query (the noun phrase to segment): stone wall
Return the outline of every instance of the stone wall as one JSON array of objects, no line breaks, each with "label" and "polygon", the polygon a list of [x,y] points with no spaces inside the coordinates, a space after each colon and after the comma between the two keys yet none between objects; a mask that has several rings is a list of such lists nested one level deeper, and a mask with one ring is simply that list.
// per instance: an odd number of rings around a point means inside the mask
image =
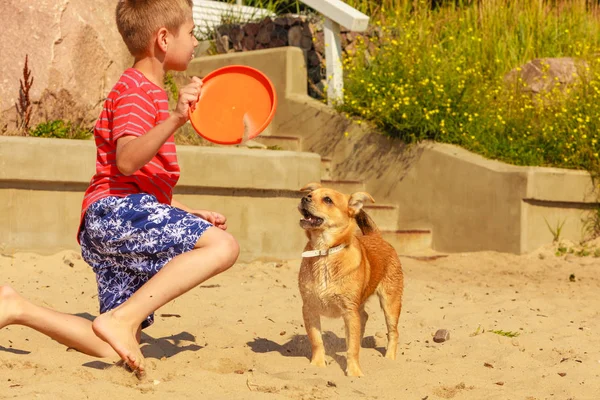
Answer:
[{"label": "stone wall", "polygon": [[0,44],[0,68],[2,75],[0,82],[0,130],[15,130],[15,105],[19,96],[19,81],[23,76],[23,70],[26,54],[28,58],[28,64],[34,78],[30,99],[34,102],[32,124],[48,118],[55,119],[87,115],[94,119],[99,112],[100,102],[125,68],[131,65],[132,60],[117,30],[114,17],[117,0],[13,0],[7,0],[2,3],[4,27],[3,39]]},{"label": "stone wall", "polygon": [[[220,54],[291,46],[301,48],[305,55],[307,70],[307,92],[313,98],[324,99],[326,79],[325,48],[322,19],[316,16],[283,15],[273,19],[268,17],[257,22],[223,24],[214,31],[216,52]],[[367,51],[373,51],[374,44],[378,37],[378,30],[374,28],[364,34],[349,31],[341,28],[341,39],[342,49],[345,54],[354,54],[357,47],[357,38],[361,37],[366,43]]]}]

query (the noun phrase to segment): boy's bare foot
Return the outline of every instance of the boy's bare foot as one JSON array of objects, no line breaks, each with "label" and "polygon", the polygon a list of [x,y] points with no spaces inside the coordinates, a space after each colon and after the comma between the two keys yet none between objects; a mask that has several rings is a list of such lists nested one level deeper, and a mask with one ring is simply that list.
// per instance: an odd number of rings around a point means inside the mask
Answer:
[{"label": "boy's bare foot", "polygon": [[140,350],[139,344],[136,339],[137,330],[132,330],[130,326],[115,316],[115,310],[111,310],[97,317],[93,322],[92,326],[96,335],[111,345],[111,346],[129,367],[140,377],[145,374],[145,367],[144,358]]},{"label": "boy's bare foot", "polygon": [[0,329],[8,325],[15,323],[22,307],[22,303],[24,300],[16,291],[9,286],[0,286]]}]

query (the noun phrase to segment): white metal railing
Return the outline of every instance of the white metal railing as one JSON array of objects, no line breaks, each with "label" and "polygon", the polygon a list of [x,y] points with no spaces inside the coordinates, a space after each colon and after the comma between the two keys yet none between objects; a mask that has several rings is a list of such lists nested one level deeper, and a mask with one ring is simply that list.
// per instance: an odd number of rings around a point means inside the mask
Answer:
[{"label": "white metal railing", "polygon": [[323,15],[325,18],[324,30],[325,48],[325,57],[326,63],[328,104],[343,102],[343,79],[342,56],[340,30],[340,26],[343,26],[351,31],[360,32],[365,31],[368,27],[369,17],[340,0],[300,0]]},{"label": "white metal railing", "polygon": [[[342,56],[340,29],[341,26],[355,32],[364,32],[368,27],[369,17],[350,6],[341,0],[299,0],[322,14],[325,18],[324,28],[327,92],[329,105],[343,102],[343,79]],[[236,7],[240,10],[247,9],[246,11],[256,17],[257,8],[243,6],[243,0],[236,0],[237,5],[230,5],[226,4],[216,7],[223,9],[222,6]],[[215,9],[215,1],[203,0],[194,0],[194,7],[203,6],[207,8]],[[204,18],[204,16],[194,12],[196,23],[200,20]],[[205,3],[213,3],[212,7]]]}]

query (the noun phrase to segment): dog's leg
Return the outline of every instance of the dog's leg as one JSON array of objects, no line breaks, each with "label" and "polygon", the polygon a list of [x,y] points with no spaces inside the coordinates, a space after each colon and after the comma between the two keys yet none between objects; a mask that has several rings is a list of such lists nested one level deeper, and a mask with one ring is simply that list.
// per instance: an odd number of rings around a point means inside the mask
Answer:
[{"label": "dog's leg", "polygon": [[364,308],[364,304],[362,304],[360,309],[361,329],[361,334],[360,339],[361,337],[361,343],[363,341],[367,322],[369,317],[367,312],[366,312]]},{"label": "dog's leg", "polygon": [[346,372],[348,376],[363,376],[359,363],[359,354],[361,338],[361,321],[359,309],[349,310],[343,315],[346,329],[347,357],[347,367]]},{"label": "dog's leg", "polygon": [[303,307],[303,313],[304,323],[309,340],[310,340],[312,349],[311,364],[320,367],[325,367],[325,351],[322,337],[320,315],[314,311],[314,307],[310,307],[305,304]]},{"label": "dog's leg", "polygon": [[402,291],[382,285],[377,293],[379,298],[381,307],[384,313],[388,334],[388,342],[385,357],[394,361],[396,357],[398,338],[398,329],[397,327],[401,310]]}]

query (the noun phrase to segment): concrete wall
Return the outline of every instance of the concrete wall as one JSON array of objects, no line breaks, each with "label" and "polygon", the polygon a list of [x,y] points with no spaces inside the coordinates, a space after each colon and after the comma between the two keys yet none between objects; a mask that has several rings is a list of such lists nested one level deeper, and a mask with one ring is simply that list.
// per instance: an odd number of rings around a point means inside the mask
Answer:
[{"label": "concrete wall", "polygon": [[550,168],[524,168],[528,175],[527,193],[522,202],[521,215],[522,226],[521,235],[522,252],[532,250],[552,240],[552,231],[562,226],[560,237],[578,241],[589,238],[588,225],[594,222],[600,208],[600,203],[589,174],[585,172]]},{"label": "concrete wall", "polygon": [[[485,159],[454,146],[428,143],[410,146],[386,137],[348,120],[323,104],[306,96],[306,68],[302,51],[296,48],[274,49],[199,58],[192,62],[187,73],[202,76],[221,66],[233,64],[248,64],[265,72],[273,82],[279,97],[278,109],[270,133],[302,137],[303,150],[331,158],[333,179],[365,179],[367,191],[379,202],[400,205],[398,224],[399,229],[431,229],[433,233],[433,249],[446,252],[490,250],[518,253],[528,252],[553,240],[551,230],[564,223],[561,237],[577,241],[583,238],[586,218],[600,206],[592,190],[590,177],[586,172],[544,168],[517,167]],[[297,224],[297,189],[306,183],[320,179],[319,155],[314,154],[215,147],[205,148],[179,146],[179,154],[183,173],[175,196],[195,207],[219,210],[229,216],[232,233],[241,241],[243,258],[293,258],[304,245],[303,235]],[[51,252],[62,248],[76,248],[75,235],[82,195],[93,172],[94,147],[92,142],[0,137],[0,246],[17,249]]]},{"label": "concrete wall", "polygon": [[[236,148],[213,148],[181,146],[178,152],[182,175],[174,197],[191,207],[220,211],[228,217],[229,230],[241,244],[241,260],[264,259],[288,259],[298,257],[305,244],[305,237],[298,225],[299,215],[296,209],[300,195],[298,189],[308,182],[319,180],[321,159],[316,154]],[[76,236],[83,194],[94,171],[95,147],[92,141],[4,137],[0,137],[0,245],[6,251],[35,251],[47,253],[65,249],[77,249]]]},{"label": "concrete wall", "polygon": [[[437,251],[450,252],[491,250],[516,253],[526,253],[553,241],[552,230],[564,222],[561,237],[577,242],[586,239],[585,223],[600,206],[588,172],[552,168],[520,167],[486,159],[455,146],[435,143],[425,143],[409,146],[353,124],[332,124],[331,119],[321,117],[329,131],[321,132],[323,138],[319,140],[314,133],[303,135],[303,150],[320,153],[332,159],[331,168],[334,179],[364,179],[367,191],[380,203],[390,203],[399,205],[398,229],[429,229],[433,232],[432,247]],[[341,126],[348,133],[347,137],[339,131]]]},{"label": "concrete wall", "polygon": [[466,251],[489,250],[517,253],[528,252],[553,241],[552,233],[546,222],[554,229],[558,223],[564,223],[561,237],[577,241],[584,239],[583,220],[589,215],[589,211],[600,206],[596,197],[591,193],[592,183],[587,172],[531,167],[517,167],[479,157],[455,146],[436,144],[420,146],[420,154],[406,170],[403,178],[399,183],[397,178],[380,181],[380,185],[388,189],[393,188],[389,194],[401,204],[400,223],[408,226],[417,224],[421,221],[428,221],[433,230],[433,248],[442,251]]}]

